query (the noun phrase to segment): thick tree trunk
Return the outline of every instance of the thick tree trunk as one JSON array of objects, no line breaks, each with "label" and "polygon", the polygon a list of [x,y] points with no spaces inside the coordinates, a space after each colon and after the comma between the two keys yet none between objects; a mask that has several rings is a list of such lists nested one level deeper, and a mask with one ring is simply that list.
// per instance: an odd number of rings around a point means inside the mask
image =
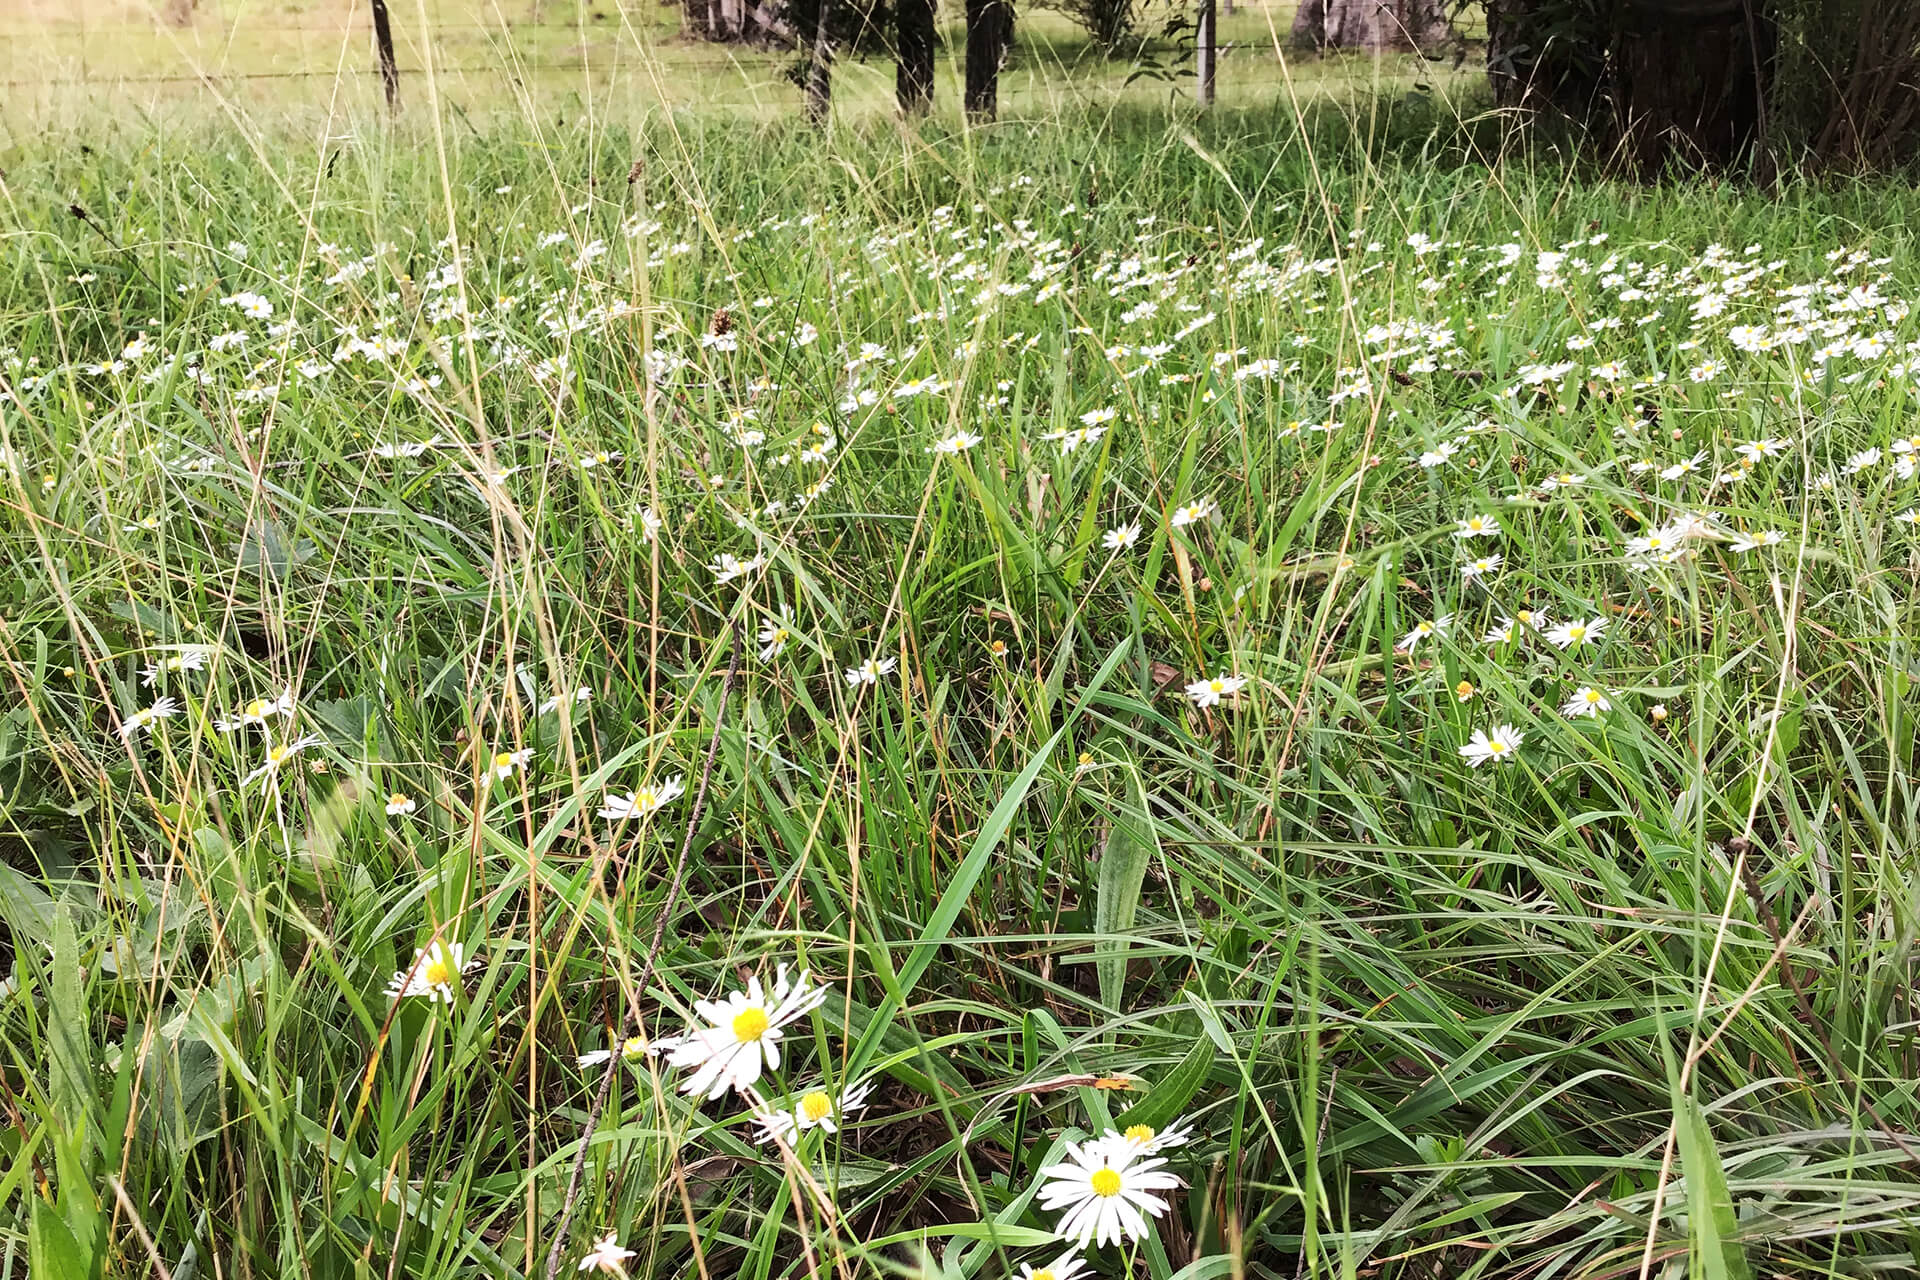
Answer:
[{"label": "thick tree trunk", "polygon": [[1010,41],[1014,13],[1009,0],[966,0],[966,56],[964,106],[968,116],[978,121],[993,120],[997,111],[997,81]]},{"label": "thick tree trunk", "polygon": [[1739,0],[1632,0],[1623,6],[1613,60],[1618,136],[1631,163],[1643,177],[1654,177],[1675,161],[1690,168],[1727,166],[1742,157],[1763,134],[1767,67],[1772,63],[1771,24]]},{"label": "thick tree trunk", "polygon": [[371,0],[373,28],[382,81],[389,112],[397,112],[399,107],[399,76],[395,54],[387,0]]},{"label": "thick tree trunk", "polygon": [[1443,42],[1451,36],[1444,0],[1300,0],[1291,31],[1291,40],[1295,47],[1319,50],[1350,48],[1373,50],[1430,48]]},{"label": "thick tree trunk", "polygon": [[896,0],[897,46],[896,93],[898,109],[903,117],[910,117],[924,113],[932,107],[934,90],[935,16],[933,0]]}]

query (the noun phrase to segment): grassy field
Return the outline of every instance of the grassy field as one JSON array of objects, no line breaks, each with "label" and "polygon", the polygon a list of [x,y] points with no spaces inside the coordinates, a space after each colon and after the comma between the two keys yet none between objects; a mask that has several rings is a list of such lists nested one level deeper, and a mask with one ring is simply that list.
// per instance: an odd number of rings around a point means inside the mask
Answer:
[{"label": "grassy field", "polygon": [[[15,0],[11,12],[0,2],[0,53],[6,56],[12,129],[30,129],[38,120],[77,112],[120,119],[136,111],[214,110],[219,99],[279,118],[289,105],[373,107],[379,91],[366,4],[288,0],[202,1],[184,28],[157,21],[154,7],[135,0]],[[691,108],[775,121],[795,111],[800,92],[787,74],[796,59],[787,51],[698,43],[681,37],[678,9],[652,0],[606,0],[593,4],[467,0],[393,0],[393,19],[405,100],[424,98],[429,68],[437,96],[453,111],[492,115],[503,102],[519,102],[523,113]],[[1281,61],[1295,4],[1240,4],[1221,21],[1220,99],[1228,105],[1267,102],[1289,82],[1307,98],[1426,88],[1447,94],[1477,82],[1476,72],[1446,56],[1430,61],[1408,55]],[[1160,105],[1192,94],[1192,82],[1137,77],[1138,62],[1100,57],[1061,13],[1034,7],[1021,12],[1019,44],[1002,81],[1001,102],[1009,112],[1045,118],[1067,107]],[[887,61],[854,58],[842,62],[836,91],[842,119],[882,118],[892,110],[893,69]],[[962,32],[958,6],[942,13],[939,98],[956,104]],[[1156,28],[1166,12],[1148,6],[1148,26]]]},{"label": "grassy field", "polygon": [[[1914,1268],[1915,1098],[1916,351],[1910,188],[1623,187],[1566,170],[1425,96],[1267,101],[1200,117],[1145,97],[1031,94],[991,128],[853,114],[824,137],[777,113],[662,110],[658,98],[473,100],[422,76],[397,127],[352,93],[262,104],[221,87],[115,109],[19,106],[6,145],[0,327],[0,1275],[508,1278],[597,1266],[646,1276],[1215,1277],[1864,1276]],[[1122,1237],[1079,1241],[1080,1202]]]}]

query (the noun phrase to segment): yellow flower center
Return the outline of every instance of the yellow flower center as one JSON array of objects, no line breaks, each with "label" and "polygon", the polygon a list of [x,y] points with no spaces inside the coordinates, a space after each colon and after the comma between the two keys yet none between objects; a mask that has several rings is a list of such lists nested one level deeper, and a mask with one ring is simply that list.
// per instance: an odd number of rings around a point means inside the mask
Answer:
[{"label": "yellow flower center", "polygon": [[818,1123],[831,1113],[832,1105],[830,1097],[825,1092],[815,1091],[804,1095],[800,1102],[800,1110],[810,1122]]},{"label": "yellow flower center", "polygon": [[649,809],[655,806],[656,800],[656,794],[651,788],[642,788],[635,795],[635,807]]},{"label": "yellow flower center", "polygon": [[1585,695],[1585,701],[1590,704],[1598,704],[1601,700],[1601,696],[1597,691],[1589,690]]},{"label": "yellow flower center", "polygon": [[1431,633],[1434,629],[1434,624],[1429,621],[1422,621],[1417,625],[1416,629],[1419,633],[1424,634]]},{"label": "yellow flower center", "polygon": [[514,763],[512,752],[498,752],[493,759],[495,769],[507,769],[512,767]]},{"label": "yellow flower center", "polygon": [[1524,624],[1531,624],[1533,620],[1533,615],[1531,611],[1523,609],[1517,612],[1517,620]]},{"label": "yellow flower center", "polygon": [[254,699],[245,706],[243,714],[248,718],[259,718],[265,715],[268,708],[265,699]]},{"label": "yellow flower center", "polygon": [[1458,699],[1464,701],[1470,698],[1476,690],[1470,681],[1463,680],[1456,685],[1455,692]]},{"label": "yellow flower center", "polygon": [[1093,1172],[1090,1179],[1090,1188],[1095,1194],[1104,1198],[1110,1198],[1118,1194],[1122,1188],[1122,1180],[1120,1174],[1110,1168],[1103,1167]]},{"label": "yellow flower center", "polygon": [[389,797],[389,804],[395,806],[403,806],[409,803],[409,799],[404,793],[395,793]]},{"label": "yellow flower center", "polygon": [[277,766],[293,754],[293,750],[290,746],[277,745],[270,748],[267,754],[269,764]]},{"label": "yellow flower center", "polygon": [[455,976],[455,970],[449,958],[442,954],[434,957],[427,963],[422,972],[423,981],[430,986],[450,986]]},{"label": "yellow flower center", "polygon": [[1583,625],[1575,625],[1569,629],[1569,634],[1572,639],[1578,641],[1584,639],[1587,633],[1587,628]]},{"label": "yellow flower center", "polygon": [[1151,1125],[1137,1124],[1129,1127],[1123,1135],[1130,1141],[1141,1143],[1150,1142],[1155,1136],[1155,1130]]},{"label": "yellow flower center", "polygon": [[733,1017],[731,1029],[737,1041],[747,1043],[758,1041],[769,1029],[770,1021],[765,1011],[757,1007],[748,1007]]},{"label": "yellow flower center", "polygon": [[1054,1272],[1050,1269],[1042,1269],[1031,1273],[1030,1280],[1054,1280]]},{"label": "yellow flower center", "polygon": [[1220,693],[1224,691],[1224,681],[1218,678],[1209,681],[1209,689],[1215,693]]},{"label": "yellow flower center", "polygon": [[1490,753],[1496,755],[1503,754],[1511,748],[1504,741],[1498,740],[1490,740],[1488,746]]}]

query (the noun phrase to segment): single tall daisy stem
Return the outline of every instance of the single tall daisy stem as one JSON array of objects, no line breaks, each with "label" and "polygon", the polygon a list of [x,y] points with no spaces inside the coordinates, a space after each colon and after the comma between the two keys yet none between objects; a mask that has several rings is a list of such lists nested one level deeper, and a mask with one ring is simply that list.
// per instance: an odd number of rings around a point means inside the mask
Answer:
[{"label": "single tall daisy stem", "polygon": [[[739,672],[740,624],[736,618],[730,625],[730,644],[727,670],[721,686],[714,725],[679,854],[673,865],[667,892],[656,919],[656,926],[640,973],[631,990],[643,992],[655,968],[679,892],[707,796],[710,778],[717,761],[729,695]],[[564,1200],[561,1219],[549,1252],[545,1272],[546,1280],[556,1280],[580,1191],[590,1141],[610,1097],[613,1081],[623,1056],[617,1052],[610,1055],[597,1092],[586,1119]]]}]

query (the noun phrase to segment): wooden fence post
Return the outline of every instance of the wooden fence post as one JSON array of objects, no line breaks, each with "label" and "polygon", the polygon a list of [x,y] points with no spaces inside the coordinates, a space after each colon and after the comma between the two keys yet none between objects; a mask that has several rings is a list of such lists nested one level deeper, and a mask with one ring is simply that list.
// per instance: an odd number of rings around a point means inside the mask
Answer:
[{"label": "wooden fence post", "polygon": [[1211,106],[1215,102],[1217,50],[1216,27],[1216,0],[1199,0],[1198,15],[1196,26],[1197,92],[1199,104],[1203,107]]},{"label": "wooden fence post", "polygon": [[399,106],[399,75],[395,55],[387,0],[371,0],[374,33],[386,103],[390,113],[397,113]]}]

